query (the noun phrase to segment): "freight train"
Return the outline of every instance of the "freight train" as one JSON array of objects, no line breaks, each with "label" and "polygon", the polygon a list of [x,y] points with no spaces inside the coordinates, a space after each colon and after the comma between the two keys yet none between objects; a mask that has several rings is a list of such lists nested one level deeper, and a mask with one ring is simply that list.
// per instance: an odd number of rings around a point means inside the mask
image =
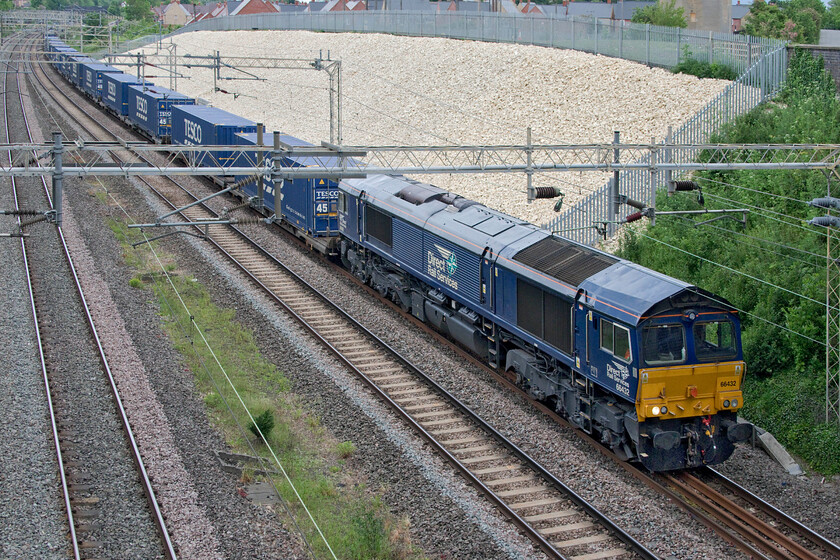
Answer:
[{"label": "freight train", "polygon": [[[722,463],[734,452],[734,445],[752,435],[752,426],[736,418],[744,403],[741,388],[745,373],[737,311],[727,301],[697,287],[564,238],[431,185],[400,176],[376,175],[336,182],[327,179],[263,180],[265,212],[416,318],[435,327],[497,369],[533,397],[551,407],[625,460],[637,461],[652,471],[667,471]],[[156,141],[187,145],[241,145],[242,152],[209,151],[209,159],[223,164],[238,156],[255,161],[256,123],[128,76],[116,69],[83,57],[50,35],[44,45],[63,76],[99,104]],[[291,167],[316,165],[312,160],[288,157],[280,165]],[[241,188],[241,197],[254,198],[258,187],[253,182]],[[282,143],[301,147],[306,142],[284,135]]]}]

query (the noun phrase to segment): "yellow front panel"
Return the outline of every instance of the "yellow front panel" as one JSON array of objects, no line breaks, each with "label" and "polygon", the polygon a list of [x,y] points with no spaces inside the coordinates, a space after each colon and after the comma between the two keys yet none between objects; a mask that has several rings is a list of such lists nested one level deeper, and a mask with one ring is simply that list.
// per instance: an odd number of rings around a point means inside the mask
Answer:
[{"label": "yellow front panel", "polygon": [[[637,414],[640,421],[654,417],[666,419],[713,415],[722,410],[734,411],[742,407],[743,402],[741,387],[744,371],[744,363],[739,361],[706,364],[684,365],[654,368],[645,368],[640,371],[640,381],[637,399]],[[656,415],[652,414],[654,407],[666,407],[667,413]],[[727,399],[731,403],[727,409],[723,405]],[[737,401],[737,406],[731,406],[733,399]]]}]

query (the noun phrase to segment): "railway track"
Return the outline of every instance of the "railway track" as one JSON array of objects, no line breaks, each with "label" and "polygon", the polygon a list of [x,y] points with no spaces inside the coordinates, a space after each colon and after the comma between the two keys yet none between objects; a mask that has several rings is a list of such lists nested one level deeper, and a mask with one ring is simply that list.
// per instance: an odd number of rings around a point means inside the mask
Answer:
[{"label": "railway track", "polygon": [[[319,340],[363,381],[526,534],[550,557],[568,557],[589,560],[604,558],[654,558],[652,554],[481,419],[402,356],[236,229],[215,225],[204,228],[211,242]],[[186,206],[199,199],[174,184],[169,190],[156,192],[174,208]],[[194,206],[181,212],[186,220],[200,222],[217,219],[216,215],[205,208]]]},{"label": "railway track", "polygon": [[704,468],[693,472],[685,472],[653,477],[677,500],[686,505],[698,519],[715,530],[743,552],[751,557],[784,560],[802,559],[807,560],[840,559],[840,547],[821,535],[813,531],[713,469]]},{"label": "railway track", "polygon": [[[45,235],[36,240],[39,251],[60,251],[65,261],[67,274],[78,302],[79,313],[75,315],[69,307],[54,310],[55,294],[45,295],[45,291],[62,291],[39,277],[56,272],[37,267],[38,259],[28,258],[28,241],[22,237],[21,245],[26,263],[33,316],[38,334],[38,343],[68,523],[68,535],[75,558],[93,558],[116,554],[132,541],[152,557],[177,558],[133,435],[99,333],[62,229],[55,228],[57,235],[52,245],[41,244]],[[19,73],[7,72],[5,76],[4,116],[6,136],[10,141],[33,142],[23,98]],[[65,340],[73,336],[61,328],[68,321],[86,325],[94,360],[102,366],[96,374],[86,368],[78,371],[64,366],[62,353],[68,346],[81,343]],[[52,207],[50,190],[45,180],[40,178],[41,196],[29,191],[18,200],[18,190],[14,180],[16,207]],[[122,428],[123,437],[102,438],[100,426],[113,424]],[[127,533],[114,518],[115,514],[134,521]],[[40,39],[36,36],[27,46],[22,37],[16,46],[30,50]],[[132,463],[115,469],[114,457]],[[110,399],[112,407],[103,406],[103,399]],[[135,473],[136,477],[125,477],[125,471]],[[17,92],[17,100],[10,97],[11,92]],[[137,498],[145,495],[145,503]]]},{"label": "railway track", "polygon": [[[341,360],[498,508],[549,557],[588,560],[616,558],[657,558],[653,554],[445,391],[404,358],[233,227],[212,225],[198,230],[249,276]],[[142,181],[175,209],[197,201],[186,188],[171,179],[156,178]],[[73,107],[68,113],[98,139],[113,139],[114,135],[81,108]],[[182,212],[185,219],[198,222],[219,219],[206,206],[196,205]],[[141,161],[145,158],[128,150],[122,150],[111,155],[124,161]],[[57,99],[71,99],[49,79],[48,92]]]}]

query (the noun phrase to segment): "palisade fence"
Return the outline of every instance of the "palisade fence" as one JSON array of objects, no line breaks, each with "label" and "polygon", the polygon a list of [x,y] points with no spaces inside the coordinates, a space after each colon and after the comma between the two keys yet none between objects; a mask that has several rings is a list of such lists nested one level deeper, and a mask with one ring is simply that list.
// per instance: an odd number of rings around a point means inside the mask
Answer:
[{"label": "palisade fence", "polygon": [[577,50],[635,61],[653,66],[672,67],[689,55],[695,59],[729,65],[739,74],[745,72],[760,57],[778,47],[781,41],[740,35],[629,23],[619,20],[602,20],[578,16],[536,17],[512,14],[447,12],[437,13],[402,11],[360,11],[356,12],[265,14],[218,17],[185,26],[173,33],[207,30],[291,29],[330,32],[385,33],[399,35],[448,38],[524,44]]},{"label": "palisade fence", "polygon": [[[361,32],[515,43],[577,50],[635,61],[652,66],[672,67],[688,56],[698,60],[729,65],[741,76],[673,134],[672,142],[679,144],[696,144],[705,142],[724,125],[775,95],[784,83],[787,66],[787,54],[784,41],[723,33],[697,31],[580,17],[528,17],[512,14],[484,13],[434,13],[395,11],[361,12],[270,14],[218,17],[185,26],[172,34],[203,30],[304,30],[328,32]],[[609,183],[543,227],[591,246],[600,240],[599,228],[605,228],[608,237],[616,231],[618,216],[610,216]],[[619,193],[653,206],[656,190],[665,187],[665,179],[647,170],[633,170],[619,173]],[[674,159],[688,162],[697,155],[682,150]]]},{"label": "palisade fence", "polygon": [[[781,45],[756,60],[753,65],[706,106],[674,132],[670,141],[675,144],[700,144],[708,142],[711,135],[720,130],[722,126],[732,121],[778,93],[783,85],[787,68],[787,49],[785,45]],[[636,212],[635,208],[624,205],[615,205],[619,212],[612,216],[610,212],[610,184],[607,183],[558,217],[541,227],[592,246],[599,241],[601,235],[611,236],[615,233],[624,214]],[[655,173],[641,168],[619,172],[618,192],[634,200],[646,203],[650,207],[654,207],[656,192],[667,187],[664,173]],[[694,161],[699,154],[691,150],[680,150],[667,158],[674,163],[688,163]],[[642,163],[651,163],[647,157]]]}]

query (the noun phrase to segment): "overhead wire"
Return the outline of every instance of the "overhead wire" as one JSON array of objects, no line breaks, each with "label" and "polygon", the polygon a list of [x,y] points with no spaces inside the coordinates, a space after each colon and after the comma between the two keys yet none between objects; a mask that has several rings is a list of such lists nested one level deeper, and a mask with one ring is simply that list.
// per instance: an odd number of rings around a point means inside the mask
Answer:
[{"label": "overhead wire", "polygon": [[694,178],[701,180],[750,192],[774,198],[776,198],[808,205],[808,201],[801,200],[790,197],[756,189],[723,181],[721,181],[698,175]]},{"label": "overhead wire", "polygon": [[[199,360],[208,376],[237,426],[241,434],[245,436],[245,431],[232,409],[222,390],[219,386],[202,356],[199,356]],[[280,494],[279,489],[275,487],[279,500],[294,526],[295,526],[312,558],[317,558],[306,535],[300,527],[296,519]],[[159,257],[155,252],[145,232],[141,230],[141,232],[147,245],[152,251],[158,264],[160,269],[168,280],[173,291],[177,295],[179,300],[183,303],[183,299],[177,289],[174,285],[168,271],[161,261]],[[137,223],[123,206],[104,185],[99,177],[95,176],[96,180],[109,198],[114,202],[131,223]],[[244,437],[253,455],[262,463],[263,459],[253,446],[249,438]],[[186,339],[190,338],[184,327],[179,321],[175,321],[182,333]],[[164,297],[165,302],[173,316],[178,316],[171,305],[168,298]],[[240,398],[240,402],[253,423],[253,417]],[[261,436],[266,445],[272,452],[276,461],[276,456],[262,433]],[[195,323],[192,314],[184,304],[185,310],[190,318],[191,322]],[[206,339],[204,339],[205,343],[215,359],[215,354]],[[230,384],[231,382],[227,374],[219,363],[220,369]],[[157,277],[152,275],[153,281],[160,287]],[[304,509],[309,513],[305,504],[301,502]],[[329,543],[324,542],[332,553]],[[312,521],[316,528],[318,528],[318,524]],[[195,325],[198,330],[197,323]],[[283,465],[279,465],[281,469]]]},{"label": "overhead wire", "polygon": [[826,303],[783,287],[749,274],[720,263],[711,260],[656,238],[652,237],[640,232],[636,232],[636,234],[666,246],[670,248],[731,272],[745,277],[765,285],[782,291],[808,301],[818,304],[822,307],[826,307]]},{"label": "overhead wire", "polygon": [[[811,266],[816,268],[820,268],[824,267],[824,263],[817,263],[769,249],[760,245],[735,240],[737,243],[769,253],[779,257]],[[749,239],[772,244],[793,250],[799,249],[752,236],[733,230],[732,230],[706,223],[704,227],[716,230],[721,232],[721,236],[727,236],[732,235],[745,237]],[[675,215],[665,215],[665,217],[677,218],[696,226],[696,222],[687,216]],[[818,257],[824,260],[826,256],[804,251],[806,254]]]},{"label": "overhead wire", "polygon": [[193,315],[183,298],[181,294],[175,286],[169,273],[152,245],[147,243],[175,295],[190,318],[191,325],[195,327],[196,331],[215,362],[251,423],[256,427],[262,440],[289,486],[328,550],[333,559],[337,560],[337,557],[317,522],[297,489],[295,485],[276,453],[267,440],[266,436],[260,428],[250,410],[213,349],[200,326],[196,323]]},{"label": "overhead wire", "polygon": [[781,216],[792,220],[796,220],[804,223],[804,219],[791,216],[737,200],[732,199],[711,193],[703,192],[704,197],[709,197],[744,206],[756,211],[762,217],[796,228],[812,233],[815,235],[824,237],[827,235],[814,227],[805,227],[804,225],[790,222],[775,216]]},{"label": "overhead wire", "polygon": [[[743,237],[755,241],[772,245],[782,249],[784,249],[825,260],[826,256],[824,255],[796,247],[775,241],[751,235],[735,230],[725,228],[708,223],[703,226],[740,237]],[[686,216],[681,215],[657,214],[657,218],[664,217],[674,217],[681,218],[697,226],[695,222]],[[796,259],[796,260],[807,263],[811,261]],[[788,255],[776,253],[782,256],[794,258]]]}]

